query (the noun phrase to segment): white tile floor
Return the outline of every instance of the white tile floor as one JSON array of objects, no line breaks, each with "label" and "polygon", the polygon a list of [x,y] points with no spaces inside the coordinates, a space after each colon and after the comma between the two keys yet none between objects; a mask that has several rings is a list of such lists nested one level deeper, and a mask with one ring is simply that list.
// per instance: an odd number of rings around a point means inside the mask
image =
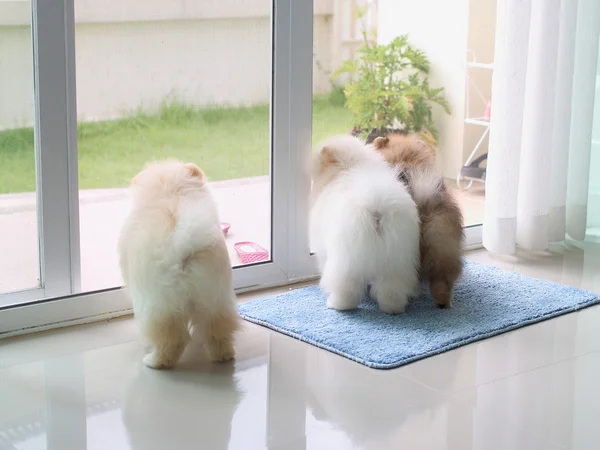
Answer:
[{"label": "white tile floor", "polygon": [[[128,319],[71,328],[0,341],[0,449],[38,450],[205,449],[370,449],[525,450],[550,449],[597,450],[600,446],[600,306],[591,308],[534,325],[390,371],[375,371],[330,353],[248,323],[237,342],[238,359],[233,364],[213,365],[205,360],[197,343],[187,351],[176,372],[155,372],[140,366],[144,349],[138,339],[135,321]],[[587,245],[584,250],[557,248],[554,253],[495,258],[483,251],[468,254],[469,258],[535,276],[600,292],[600,246]]]}]

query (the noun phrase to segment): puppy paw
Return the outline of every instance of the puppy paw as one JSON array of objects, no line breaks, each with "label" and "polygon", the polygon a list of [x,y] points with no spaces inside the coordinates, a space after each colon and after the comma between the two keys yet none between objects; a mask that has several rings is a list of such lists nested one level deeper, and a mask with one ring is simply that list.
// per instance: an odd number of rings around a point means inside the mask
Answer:
[{"label": "puppy paw", "polygon": [[445,283],[441,282],[432,282],[431,287],[432,295],[434,299],[434,303],[440,308],[452,308],[452,288]]},{"label": "puppy paw", "polygon": [[379,306],[380,310],[387,314],[396,315],[404,313],[406,308],[406,304],[381,304],[380,302]]},{"label": "puppy paw", "polygon": [[334,309],[340,311],[346,311],[356,309],[358,305],[358,301],[354,300],[343,299],[339,296],[335,294],[330,294],[327,299],[327,307],[330,309]]},{"label": "puppy paw", "polygon": [[212,357],[212,361],[215,362],[225,362],[233,360],[235,357],[235,353],[232,349],[231,351],[227,351],[223,352],[220,355],[216,355]]},{"label": "puppy paw", "polygon": [[224,342],[218,343],[215,342],[210,345],[209,349],[210,357],[213,362],[226,362],[235,359],[235,352],[234,348],[232,344],[228,342]]},{"label": "puppy paw", "polygon": [[164,360],[166,359],[160,358],[154,351],[152,353],[145,355],[143,359],[143,363],[148,367],[155,370],[168,369],[172,367],[174,363]]},{"label": "puppy paw", "polygon": [[446,300],[442,300],[434,299],[436,306],[441,309],[447,309],[452,308],[452,299],[450,298]]}]

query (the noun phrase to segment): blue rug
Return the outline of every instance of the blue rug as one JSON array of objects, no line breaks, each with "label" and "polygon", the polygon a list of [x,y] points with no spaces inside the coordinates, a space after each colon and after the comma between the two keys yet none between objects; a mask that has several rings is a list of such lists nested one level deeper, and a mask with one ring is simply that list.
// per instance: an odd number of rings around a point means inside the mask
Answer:
[{"label": "blue rug", "polygon": [[390,369],[524,326],[587,307],[600,302],[597,295],[574,288],[534,279],[493,267],[466,261],[463,276],[455,287],[452,309],[437,309],[426,287],[418,299],[411,300],[404,314],[393,316],[380,312],[374,302],[364,299],[356,311],[340,312],[326,308],[326,295],[316,286],[295,290],[279,295],[250,301],[239,305],[239,312],[245,319],[338,354],[372,368]]}]

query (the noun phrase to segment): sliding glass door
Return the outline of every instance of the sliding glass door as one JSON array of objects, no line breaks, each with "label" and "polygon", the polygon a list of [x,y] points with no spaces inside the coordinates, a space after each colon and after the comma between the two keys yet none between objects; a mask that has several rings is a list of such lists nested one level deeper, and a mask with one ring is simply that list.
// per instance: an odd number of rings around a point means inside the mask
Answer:
[{"label": "sliding glass door", "polygon": [[306,228],[309,182],[303,169],[310,147],[310,97],[301,94],[311,90],[312,4],[284,0],[246,6],[233,0],[215,0],[187,6],[175,1],[151,2],[106,0],[102,5],[84,0],[33,0],[32,4],[20,0],[0,3],[0,75],[3,90],[0,99],[0,249],[0,335],[36,327],[124,314],[131,304],[121,287],[116,251],[118,233],[128,209],[127,187],[130,179],[150,161],[173,158],[194,162],[205,170],[218,203],[234,272],[234,288],[243,290],[284,283],[316,274],[309,256]]},{"label": "sliding glass door", "polygon": [[202,168],[211,183],[213,193],[219,206],[232,264],[237,267],[253,262],[272,261],[271,193],[272,189],[270,114],[273,65],[272,34],[272,6],[264,1],[251,11],[239,10],[234,0],[210,0],[197,6],[172,0],[161,2],[130,1],[128,8],[118,7],[123,0],[104,0],[101,8],[75,0],[76,80],[77,84],[79,211],[82,291],[90,291],[113,287],[122,284],[117,262],[116,245],[121,226],[128,211],[127,184],[147,162],[172,158],[193,162]]},{"label": "sliding glass door", "polygon": [[68,295],[79,290],[79,265],[76,193],[77,179],[76,136],[74,127],[74,100],[72,36],[67,25],[70,19],[67,8],[59,2],[39,2],[15,1],[1,3],[0,25],[1,95],[0,167],[2,184],[0,224],[2,228],[0,262],[3,289],[0,295],[0,307],[8,307],[41,299]]}]

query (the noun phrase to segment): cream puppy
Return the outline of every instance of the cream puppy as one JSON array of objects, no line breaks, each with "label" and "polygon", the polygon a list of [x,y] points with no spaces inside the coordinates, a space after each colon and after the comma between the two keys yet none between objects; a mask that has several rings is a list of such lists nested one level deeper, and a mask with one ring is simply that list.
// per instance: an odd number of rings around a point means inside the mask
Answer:
[{"label": "cream puppy", "polygon": [[203,171],[193,164],[170,161],[150,164],[132,180],[132,209],[123,226],[118,245],[121,271],[133,301],[135,315],[140,324],[143,334],[154,347],[153,352],[144,357],[144,363],[151,368],[170,368],[177,362],[190,338],[189,326],[200,327],[212,359],[216,361],[225,361],[234,357],[233,337],[239,323],[232,283],[232,269],[224,238],[220,228],[216,205],[208,188]]}]

